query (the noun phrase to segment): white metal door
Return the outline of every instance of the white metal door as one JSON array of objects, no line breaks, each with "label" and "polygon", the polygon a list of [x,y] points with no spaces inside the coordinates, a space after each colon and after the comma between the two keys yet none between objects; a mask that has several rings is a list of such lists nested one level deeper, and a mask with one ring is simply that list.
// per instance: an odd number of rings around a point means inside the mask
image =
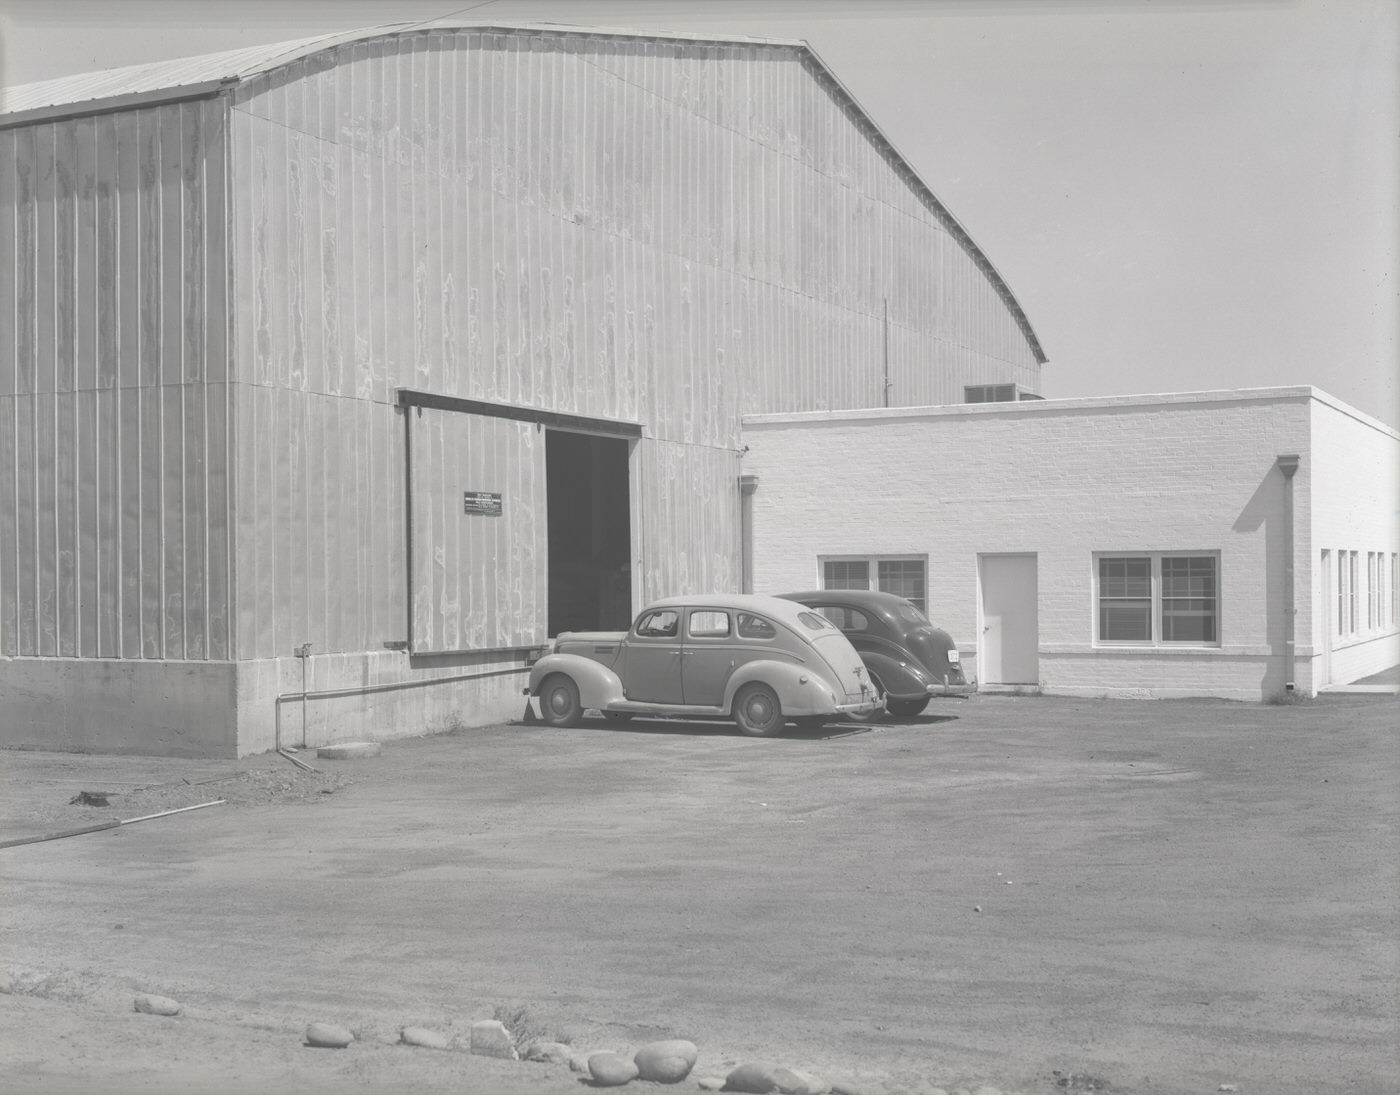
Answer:
[{"label": "white metal door", "polygon": [[985,555],[980,557],[982,637],[980,656],[982,682],[988,684],[1039,684],[1038,660],[1037,557],[1033,554]]}]

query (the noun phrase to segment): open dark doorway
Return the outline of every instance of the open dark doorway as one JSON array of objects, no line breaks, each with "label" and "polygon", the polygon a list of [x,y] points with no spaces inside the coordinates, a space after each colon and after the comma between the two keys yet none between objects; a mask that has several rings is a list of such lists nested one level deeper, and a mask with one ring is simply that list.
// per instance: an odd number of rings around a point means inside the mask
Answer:
[{"label": "open dark doorway", "polygon": [[547,506],[549,566],[548,581],[548,626],[551,636],[567,630],[625,630],[631,623],[631,546],[628,466],[629,442],[619,439],[549,429],[546,436]]}]

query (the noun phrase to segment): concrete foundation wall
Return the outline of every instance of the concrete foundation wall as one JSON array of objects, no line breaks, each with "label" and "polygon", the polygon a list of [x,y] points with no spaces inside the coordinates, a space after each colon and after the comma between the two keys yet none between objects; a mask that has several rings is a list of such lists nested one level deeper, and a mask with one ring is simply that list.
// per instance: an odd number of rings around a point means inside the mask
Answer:
[{"label": "concrete foundation wall", "polygon": [[280,743],[285,747],[408,737],[521,718],[527,702],[521,692],[529,676],[522,659],[480,655],[412,660],[403,652],[383,652],[313,656],[306,661],[306,701],[302,703],[302,663],[296,657],[243,663],[142,662],[28,658],[0,660],[0,748],[25,748],[58,751],[231,758],[271,751]]},{"label": "concrete foundation wall", "polygon": [[238,755],[235,719],[235,664],[228,662],[187,662],[41,658],[0,658],[0,747],[41,749],[56,751],[228,758]]},{"label": "concrete foundation wall", "polygon": [[[980,673],[979,556],[1027,552],[1036,555],[1040,689],[1063,694],[1160,697],[1205,695],[1257,700],[1280,694],[1286,684],[1283,511],[1286,482],[1274,463],[1280,454],[1298,454],[1302,460],[1294,485],[1294,564],[1298,628],[1295,684],[1304,695],[1314,692],[1312,539],[1329,519],[1313,513],[1311,409],[1322,394],[1308,387],[1242,392],[1130,397],[867,412],[755,416],[746,420],[744,472],[759,476],[753,503],[754,590],[769,593],[821,586],[821,555],[913,555],[927,558],[929,615],[952,633],[972,673]],[[1102,645],[1095,640],[1095,554],[1102,552],[1207,552],[1219,555],[1219,643],[1197,647]],[[1379,453],[1357,449],[1353,441],[1337,440],[1329,457],[1359,480]],[[1396,659],[1378,650],[1367,663],[1369,673]],[[1334,656],[1334,674],[1352,671]]]},{"label": "concrete foundation wall", "polygon": [[298,658],[270,659],[239,664],[237,695],[239,756],[276,749],[279,741],[283,747],[314,746],[350,741],[382,741],[508,721],[522,717],[526,701],[521,691],[528,679],[528,669],[520,657],[504,658],[500,655],[461,655],[412,659],[404,652],[386,651],[372,653],[315,655],[306,660],[306,701],[302,703],[302,663]]}]

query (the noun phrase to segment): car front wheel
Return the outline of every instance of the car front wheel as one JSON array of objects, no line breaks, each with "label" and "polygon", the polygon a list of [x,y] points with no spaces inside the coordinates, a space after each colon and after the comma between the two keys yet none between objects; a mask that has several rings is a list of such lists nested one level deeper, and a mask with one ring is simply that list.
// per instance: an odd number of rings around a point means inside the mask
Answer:
[{"label": "car front wheel", "polygon": [[733,716],[739,728],[745,735],[768,737],[780,735],[783,728],[783,719],[779,697],[769,686],[761,684],[749,684],[740,689],[734,701]]},{"label": "car front wheel", "polygon": [[572,679],[562,674],[555,674],[546,678],[538,692],[542,722],[555,727],[572,727],[578,725],[583,715],[578,688]]}]

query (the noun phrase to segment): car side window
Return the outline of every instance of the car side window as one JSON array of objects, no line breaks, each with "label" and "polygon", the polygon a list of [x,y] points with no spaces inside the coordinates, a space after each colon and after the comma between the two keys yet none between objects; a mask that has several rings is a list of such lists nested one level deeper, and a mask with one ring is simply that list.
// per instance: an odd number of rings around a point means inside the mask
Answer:
[{"label": "car side window", "polygon": [[697,610],[690,613],[687,633],[692,637],[703,638],[726,637],[730,634],[729,616],[725,611],[705,610]]},{"label": "car side window", "polygon": [[669,609],[651,611],[643,615],[639,620],[636,626],[636,634],[640,637],[674,637],[678,634],[679,615],[678,611]]},{"label": "car side window", "polygon": [[761,617],[748,613],[740,612],[737,616],[737,629],[738,635],[745,638],[762,639],[770,639],[775,637],[777,632],[773,624]]},{"label": "car side window", "polygon": [[817,611],[839,629],[844,632],[863,631],[868,630],[869,621],[865,614],[856,609],[845,606],[827,605],[817,606]]}]

